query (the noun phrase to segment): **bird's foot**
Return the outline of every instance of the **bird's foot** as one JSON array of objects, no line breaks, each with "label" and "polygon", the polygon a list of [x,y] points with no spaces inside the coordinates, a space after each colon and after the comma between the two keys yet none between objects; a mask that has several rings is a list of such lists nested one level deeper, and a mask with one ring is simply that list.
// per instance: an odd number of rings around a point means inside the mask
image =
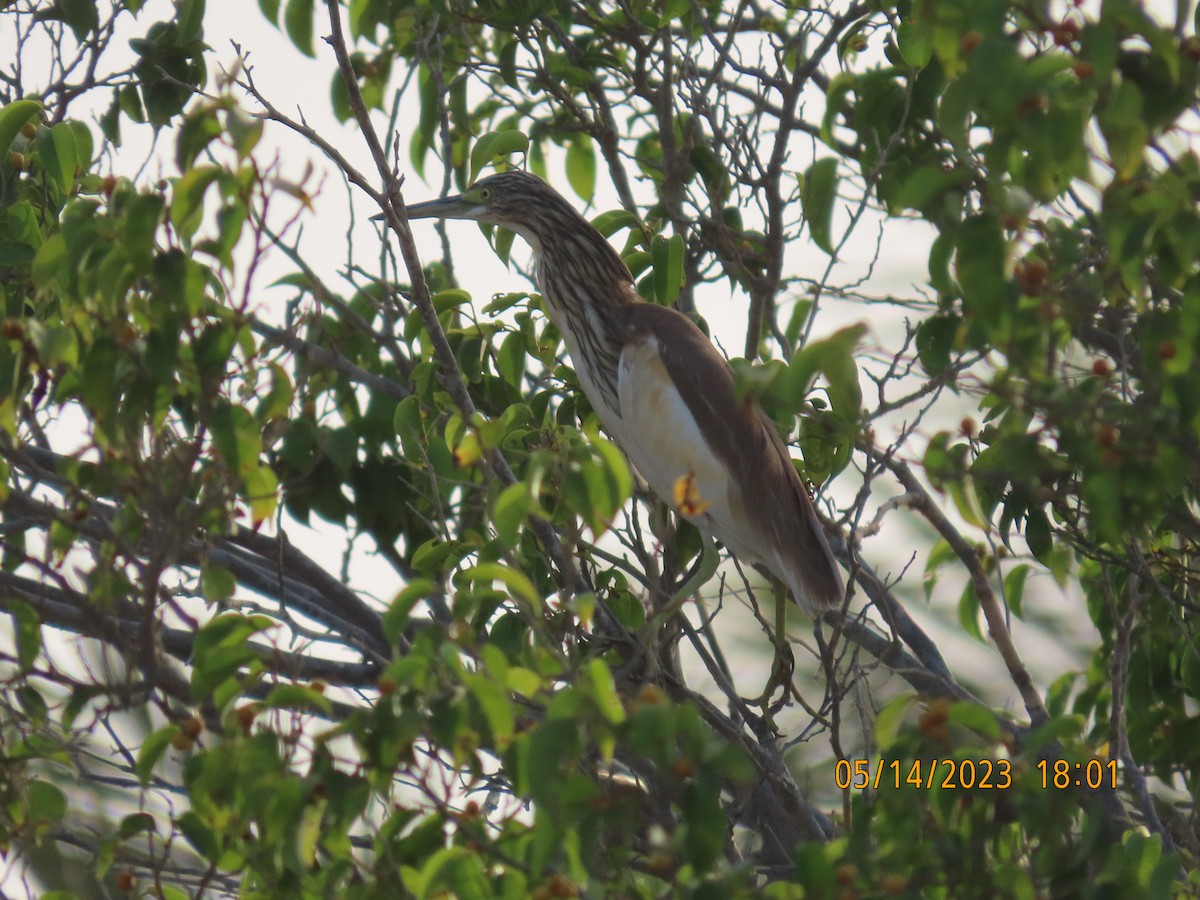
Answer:
[{"label": "bird's foot", "polygon": [[[769,717],[771,712],[786,702],[790,695],[791,683],[795,668],[794,655],[789,644],[784,642],[775,644],[775,654],[770,676],[761,695],[752,703],[765,711]],[[783,692],[780,700],[773,703],[772,699],[777,688]]]},{"label": "bird's foot", "polygon": [[700,557],[682,586],[677,589],[666,604],[655,612],[650,625],[656,627],[667,621],[689,601],[703,585],[709,581],[718,567],[720,557],[712,540],[705,537],[702,541],[702,548]]}]

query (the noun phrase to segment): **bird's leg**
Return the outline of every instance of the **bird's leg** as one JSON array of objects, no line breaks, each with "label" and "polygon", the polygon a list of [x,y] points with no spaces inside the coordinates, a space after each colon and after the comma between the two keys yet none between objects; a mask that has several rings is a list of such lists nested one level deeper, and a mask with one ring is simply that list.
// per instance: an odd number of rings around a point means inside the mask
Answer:
[{"label": "bird's leg", "polygon": [[775,650],[773,665],[769,679],[756,703],[765,709],[770,705],[772,695],[777,687],[783,689],[785,700],[795,667],[794,656],[787,638],[786,625],[789,598],[786,586],[776,578],[771,579],[773,597],[775,605],[775,620],[772,638]]},{"label": "bird's leg", "polygon": [[667,603],[656,611],[650,624],[656,628],[680,610],[713,575],[718,567],[720,556],[712,539],[701,531],[701,553],[697,561],[689,572],[683,585],[674,592]]},{"label": "bird's leg", "polygon": [[685,580],[679,589],[675,591],[672,598],[673,602],[681,604],[696,593],[701,587],[709,581],[717,569],[720,558],[713,539],[701,530],[701,553],[692,567],[685,575]]}]

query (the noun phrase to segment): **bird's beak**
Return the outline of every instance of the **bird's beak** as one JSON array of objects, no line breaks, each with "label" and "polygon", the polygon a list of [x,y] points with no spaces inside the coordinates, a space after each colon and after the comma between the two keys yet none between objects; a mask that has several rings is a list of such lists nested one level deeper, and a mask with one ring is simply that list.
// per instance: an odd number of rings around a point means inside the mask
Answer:
[{"label": "bird's beak", "polygon": [[407,206],[407,214],[410,219],[429,218],[456,219],[473,219],[482,211],[482,207],[464,199],[462,195],[458,195],[419,203]]},{"label": "bird's beak", "polygon": [[[408,219],[436,218],[443,219],[476,219],[483,213],[486,208],[480,204],[471,202],[460,195],[443,198],[407,205],[406,210]],[[385,219],[383,214],[372,217],[373,222]]]}]

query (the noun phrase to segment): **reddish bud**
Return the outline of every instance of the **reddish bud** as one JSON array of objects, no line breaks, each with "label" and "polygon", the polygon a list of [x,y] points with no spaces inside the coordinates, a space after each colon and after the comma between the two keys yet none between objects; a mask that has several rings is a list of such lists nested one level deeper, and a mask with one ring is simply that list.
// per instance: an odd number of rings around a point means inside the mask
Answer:
[{"label": "reddish bud", "polygon": [[674,762],[672,769],[674,775],[681,780],[690,778],[695,774],[695,765],[690,759],[682,758]]},{"label": "reddish bud", "polygon": [[1067,20],[1050,30],[1056,44],[1061,47],[1068,47],[1078,39],[1080,27],[1073,21]]},{"label": "reddish bud", "polygon": [[579,896],[579,891],[577,886],[564,875],[557,873],[549,878],[548,886],[551,892],[550,896],[556,898],[571,898]]},{"label": "reddish bud", "polygon": [[970,31],[964,35],[960,42],[960,53],[965,56],[973,52],[979,45],[982,41],[982,36],[980,32],[976,31]]},{"label": "reddish bud", "polygon": [[1110,364],[1106,359],[1100,358],[1094,361],[1092,365],[1092,373],[1099,377],[1107,377],[1111,375],[1112,369]]},{"label": "reddish bud", "polygon": [[637,701],[642,704],[649,706],[657,706],[662,704],[665,698],[663,692],[657,686],[650,684],[645,684],[639,690],[637,696]]},{"label": "reddish bud", "polygon": [[1037,258],[1019,260],[1014,268],[1014,274],[1021,291],[1029,296],[1037,296],[1043,290],[1048,273],[1048,267],[1046,262]]},{"label": "reddish bud", "polygon": [[859,874],[856,866],[851,863],[842,863],[836,868],[835,878],[838,885],[847,886],[854,884],[858,880]]},{"label": "reddish bud", "polygon": [[1048,101],[1045,95],[1041,93],[1036,93],[1021,100],[1016,110],[1017,117],[1023,119],[1034,112],[1045,111],[1048,107]]},{"label": "reddish bud", "polygon": [[672,873],[675,868],[675,862],[673,858],[669,853],[659,850],[649,855],[646,861],[647,869],[660,875],[666,875]]},{"label": "reddish bud", "polygon": [[950,708],[950,702],[942,697],[930,703],[918,720],[918,729],[925,737],[938,742],[945,742],[949,736],[948,719]]}]

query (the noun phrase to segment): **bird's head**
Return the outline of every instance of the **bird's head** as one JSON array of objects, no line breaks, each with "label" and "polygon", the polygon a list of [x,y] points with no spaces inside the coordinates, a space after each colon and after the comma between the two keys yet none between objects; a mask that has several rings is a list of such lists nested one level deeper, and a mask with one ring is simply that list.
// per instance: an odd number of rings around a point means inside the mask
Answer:
[{"label": "bird's head", "polygon": [[628,285],[632,290],[632,277],[621,258],[600,232],[558,192],[539,177],[524,171],[512,170],[491,175],[475,182],[461,194],[406,206],[407,218],[467,219],[506,228],[522,237],[532,247],[541,271],[553,270],[568,273],[571,279],[584,279],[593,285],[610,284],[618,294]]},{"label": "bird's head", "polygon": [[588,228],[586,221],[561,195],[540,178],[525,171],[513,170],[495,174],[477,181],[459,195],[407,205],[408,219],[432,218],[472,220],[504,227],[522,236],[536,250],[540,250],[545,240],[550,241],[565,229],[578,230],[581,224]]}]

